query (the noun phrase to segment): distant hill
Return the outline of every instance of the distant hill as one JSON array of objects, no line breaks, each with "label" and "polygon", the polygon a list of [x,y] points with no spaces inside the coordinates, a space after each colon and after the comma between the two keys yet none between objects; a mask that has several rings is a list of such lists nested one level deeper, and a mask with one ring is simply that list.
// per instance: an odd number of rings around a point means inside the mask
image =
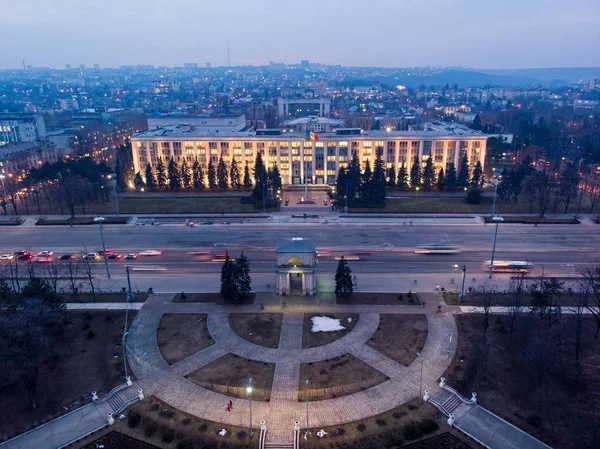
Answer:
[{"label": "distant hill", "polygon": [[554,83],[561,81],[567,84],[571,84],[579,82],[580,80],[587,81],[600,78],[600,68],[588,67],[580,68],[549,68],[527,69],[497,69],[493,70],[483,69],[472,69],[479,72],[491,75],[500,76],[513,76],[529,78],[533,78],[545,83]]}]

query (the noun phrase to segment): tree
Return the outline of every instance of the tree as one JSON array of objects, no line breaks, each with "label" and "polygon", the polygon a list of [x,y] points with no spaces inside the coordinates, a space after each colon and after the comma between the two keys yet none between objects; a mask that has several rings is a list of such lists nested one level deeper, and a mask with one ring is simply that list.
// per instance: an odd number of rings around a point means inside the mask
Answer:
[{"label": "tree", "polygon": [[216,189],[217,185],[216,174],[214,166],[211,159],[209,162],[208,169],[208,183],[209,189],[213,190]]},{"label": "tree", "polygon": [[156,169],[157,183],[159,189],[166,189],[168,181],[168,177],[166,168],[163,159],[159,157],[157,163]]},{"label": "tree", "polygon": [[463,156],[461,160],[457,178],[457,187],[468,187],[470,182],[470,178],[468,160],[466,156]]},{"label": "tree", "polygon": [[427,159],[425,167],[423,171],[423,187],[427,190],[431,190],[435,184],[436,180],[432,158],[431,156]]},{"label": "tree", "polygon": [[169,189],[174,190],[179,190],[181,187],[181,177],[180,172],[174,160],[170,159],[168,166]]},{"label": "tree", "polygon": [[399,170],[397,182],[397,185],[400,190],[407,190],[409,186],[408,181],[408,175],[406,167],[404,162],[403,161]]},{"label": "tree", "polygon": [[356,192],[362,192],[362,184],[360,162],[357,154],[354,153],[347,171],[347,179],[348,177],[347,189],[348,201],[354,200],[356,197]]},{"label": "tree", "polygon": [[238,297],[241,299],[247,298],[251,291],[251,283],[250,268],[249,261],[242,251],[240,256],[237,260],[235,266],[235,281],[236,281]]},{"label": "tree", "polygon": [[225,260],[222,266],[221,273],[221,285],[220,292],[221,296],[225,301],[230,302],[235,302],[238,297],[238,287],[236,281],[235,266],[235,262],[231,260],[231,259],[227,250],[226,253]]},{"label": "tree", "polygon": [[134,166],[132,149],[130,140],[128,137],[123,144],[118,146],[116,150],[115,175],[116,173],[117,187],[121,190],[125,190],[134,179]]},{"label": "tree", "polygon": [[152,167],[150,163],[147,163],[145,170],[145,182],[146,186],[149,190],[153,190],[156,186],[156,179],[153,168]]},{"label": "tree", "polygon": [[250,176],[250,172],[248,162],[246,161],[244,169],[243,188],[248,189],[252,188],[252,180]]},{"label": "tree", "polygon": [[530,202],[530,210],[532,211],[534,202],[537,204],[540,217],[543,217],[547,210],[551,199],[557,186],[544,171],[537,171],[527,176],[523,181],[523,189]]},{"label": "tree", "polygon": [[361,199],[367,201],[367,202],[371,201],[372,197],[372,172],[370,162],[368,159],[365,163],[364,171],[362,175],[361,194]]},{"label": "tree", "polygon": [[193,177],[193,186],[195,190],[202,190],[205,188],[204,173],[201,166],[197,160],[195,160],[192,167]]},{"label": "tree", "polygon": [[482,127],[482,123],[479,114],[477,114],[473,120],[471,127],[474,130],[481,131]]},{"label": "tree", "polygon": [[275,164],[272,169],[270,177],[271,183],[272,186],[275,192],[280,191],[282,188],[282,181],[280,173],[277,165]]},{"label": "tree", "polygon": [[25,286],[21,290],[19,297],[22,299],[39,299],[52,308],[52,309],[57,310],[64,308],[64,306],[61,300],[52,286],[48,281],[35,277],[31,277]]},{"label": "tree", "polygon": [[181,166],[181,178],[180,176],[182,186],[186,189],[191,189],[193,185],[192,178],[192,174],[190,171],[189,167],[185,158],[184,158],[182,163]]},{"label": "tree", "polygon": [[580,177],[576,167],[569,163],[562,171],[560,177],[559,195],[562,200],[564,207],[564,213],[567,213],[571,201],[577,197],[578,190],[580,181]]},{"label": "tree", "polygon": [[475,187],[468,190],[466,196],[465,200],[467,204],[480,204],[482,195],[482,190],[476,187]]},{"label": "tree", "polygon": [[339,261],[335,276],[335,293],[346,297],[350,295],[353,291],[353,283],[352,278],[351,271],[346,261],[342,255]]},{"label": "tree", "polygon": [[230,180],[232,189],[236,190],[240,189],[242,185],[241,180],[241,176],[240,172],[238,168],[237,162],[234,157],[232,161],[230,169]]},{"label": "tree", "polygon": [[222,157],[220,157],[217,167],[217,179],[218,187],[222,189],[227,189],[229,185],[228,179],[227,168],[224,161]]},{"label": "tree", "polygon": [[134,185],[135,189],[139,191],[145,187],[145,184],[143,179],[140,173],[138,172],[137,172],[134,179]]},{"label": "tree", "polygon": [[393,165],[389,170],[387,180],[387,186],[392,187],[396,187],[396,171]]},{"label": "tree", "polygon": [[420,165],[419,156],[415,155],[412,166],[410,172],[410,184],[412,188],[415,188],[421,186],[422,178],[421,163]]},{"label": "tree", "polygon": [[440,168],[438,175],[436,184],[439,191],[440,189],[440,191],[444,190],[446,183],[444,172],[443,168]]},{"label": "tree", "polygon": [[471,179],[471,187],[478,188],[482,187],[483,185],[484,180],[483,171],[481,164],[482,163],[478,160],[474,168]]},{"label": "tree", "polygon": [[[251,195],[255,203],[258,204],[263,205],[263,197],[266,203],[268,198],[268,174],[262,159],[262,155],[258,153],[255,160],[254,168],[253,168],[255,184],[252,195]],[[264,205],[266,208],[266,204]]]},{"label": "tree", "polygon": [[343,201],[346,194],[347,184],[348,180],[347,173],[347,169],[343,167],[339,167],[338,174],[336,180],[336,196],[339,204]]},{"label": "tree", "polygon": [[598,339],[600,332],[600,264],[593,265],[589,265],[580,267],[576,270],[582,277],[589,295],[586,295],[585,302],[584,304],[589,313],[593,316],[596,321],[597,328],[596,326],[595,338]]},{"label": "tree", "polygon": [[377,154],[375,161],[374,171],[371,180],[371,190],[370,188],[371,199],[375,204],[383,206],[385,202],[386,195],[385,184],[386,186],[385,169],[384,162],[381,154]]},{"label": "tree", "polygon": [[445,184],[447,189],[451,191],[451,190],[455,190],[457,187],[457,176],[456,169],[454,163],[451,163],[448,168],[448,171],[445,180]]}]

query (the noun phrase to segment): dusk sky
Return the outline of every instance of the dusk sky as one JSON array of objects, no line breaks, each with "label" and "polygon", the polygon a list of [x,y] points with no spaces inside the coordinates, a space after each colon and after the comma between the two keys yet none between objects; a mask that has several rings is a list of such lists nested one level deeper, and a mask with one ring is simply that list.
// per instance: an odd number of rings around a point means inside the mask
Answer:
[{"label": "dusk sky", "polygon": [[135,64],[181,65],[185,62],[210,63],[214,66],[227,64],[227,44],[229,40],[232,65],[266,64],[270,61],[296,63],[302,59],[329,64],[396,67],[460,65],[479,68],[600,67],[600,4],[599,0],[577,0],[573,2],[554,0],[369,0],[306,0],[299,2],[284,0],[211,0],[96,0],[0,0],[0,41],[2,45],[0,68],[19,68],[23,57],[28,65],[61,68],[67,63],[72,65],[97,63],[104,67]]}]

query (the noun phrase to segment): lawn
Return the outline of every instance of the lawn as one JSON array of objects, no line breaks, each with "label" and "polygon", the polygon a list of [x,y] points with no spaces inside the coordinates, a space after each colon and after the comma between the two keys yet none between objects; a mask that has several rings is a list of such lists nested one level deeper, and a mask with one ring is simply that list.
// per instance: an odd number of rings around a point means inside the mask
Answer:
[{"label": "lawn", "polygon": [[[224,304],[225,302],[220,294],[221,293],[187,293],[183,292],[177,294],[173,297],[172,302],[177,303],[177,302],[192,303],[211,303]],[[239,304],[253,304],[255,300],[256,294],[255,292],[251,292],[246,299],[242,300]]]},{"label": "lawn", "polygon": [[492,316],[485,337],[483,329],[483,315],[460,315],[456,316],[459,335],[457,352],[450,367],[448,384],[468,396],[474,391],[480,404],[515,425],[552,446],[568,449],[580,449],[598,447],[598,434],[593,435],[599,424],[597,396],[600,386],[598,375],[598,340],[594,338],[595,320],[590,317],[582,318],[580,365],[575,360],[576,320],[574,316],[562,316],[550,322],[542,322],[538,314],[524,314],[517,318],[512,340],[510,336],[510,317],[503,315]]},{"label": "lawn", "polygon": [[265,363],[239,357],[233,354],[228,354],[187,375],[187,379],[201,386],[232,397],[245,398],[249,378],[253,378],[253,384],[254,388],[253,395],[253,400],[266,401],[270,400],[270,395],[274,373],[275,364]]},{"label": "lawn", "polygon": [[235,313],[229,315],[229,324],[235,333],[246,340],[257,345],[273,348],[278,348],[280,335],[282,324],[283,314],[279,313]]},{"label": "lawn", "polygon": [[[502,306],[507,307],[515,304],[515,299],[514,294],[508,293],[492,293],[490,299],[490,306]],[[465,296],[466,296],[465,302],[460,304],[466,306],[484,306],[484,297],[480,293],[474,292],[466,292]],[[574,306],[578,302],[572,296],[566,295],[559,295],[553,299],[553,305],[558,306]],[[442,295],[447,305],[456,305],[459,295],[458,293],[445,291]],[[523,294],[520,300],[521,302],[521,306],[528,306],[531,304],[532,296],[528,294]]]},{"label": "lawn", "polygon": [[[82,303],[90,303],[94,302],[101,303],[125,303],[127,299],[127,293],[96,293],[95,297],[90,293],[80,293],[74,298],[72,293],[64,293],[59,295],[63,302],[69,303],[73,302]],[[148,293],[134,293],[135,302],[145,302],[149,296]]]},{"label": "lawn", "polygon": [[338,295],[336,299],[337,304],[348,304],[371,305],[419,305],[420,301],[418,295],[412,292],[406,293],[380,293],[358,292],[354,292],[349,296],[344,296]]},{"label": "lawn", "polygon": [[[37,388],[37,409],[32,409],[26,391],[21,384],[12,384],[5,381],[0,376],[0,407],[2,418],[0,422],[0,441],[56,417],[91,400],[91,391],[98,391],[101,397],[114,386],[125,381],[121,348],[125,311],[98,311],[80,312],[70,311],[67,316],[71,320],[65,332],[65,340],[59,351],[59,356],[55,363],[40,366]],[[135,316],[135,312],[129,312],[130,324]]]},{"label": "lawn", "polygon": [[352,394],[379,384],[389,379],[387,376],[350,354],[344,355],[330,359],[317,362],[301,364],[299,383],[299,401],[305,400],[305,381],[309,380],[309,401],[328,399]]},{"label": "lawn", "polygon": [[214,341],[210,335],[207,328],[207,314],[166,314],[161,317],[158,329],[157,341],[163,358],[170,364],[175,363],[214,344]]},{"label": "lawn", "polygon": [[[344,336],[352,330],[358,321],[360,315],[351,313],[343,314],[305,314],[304,316],[302,340],[302,348],[307,348],[324,345],[332,342]],[[320,317],[322,316],[339,320],[340,324],[344,329],[342,330],[324,332],[326,331],[312,332],[312,317]]]},{"label": "lawn", "polygon": [[417,356],[416,353],[421,352],[427,340],[428,330],[428,323],[425,315],[390,314],[380,314],[380,323],[376,332],[367,344],[374,349],[397,362],[407,366],[411,364]]}]

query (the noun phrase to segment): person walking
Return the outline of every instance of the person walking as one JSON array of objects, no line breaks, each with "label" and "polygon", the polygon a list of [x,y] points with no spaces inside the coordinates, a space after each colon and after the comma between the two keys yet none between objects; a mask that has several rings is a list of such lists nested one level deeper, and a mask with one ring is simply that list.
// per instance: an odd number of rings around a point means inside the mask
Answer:
[{"label": "person walking", "polygon": [[231,411],[232,409],[233,411],[233,404],[231,400],[230,400],[228,405]]},{"label": "person walking", "polygon": [[227,405],[227,411],[230,412],[231,410],[231,405],[229,402]]}]

